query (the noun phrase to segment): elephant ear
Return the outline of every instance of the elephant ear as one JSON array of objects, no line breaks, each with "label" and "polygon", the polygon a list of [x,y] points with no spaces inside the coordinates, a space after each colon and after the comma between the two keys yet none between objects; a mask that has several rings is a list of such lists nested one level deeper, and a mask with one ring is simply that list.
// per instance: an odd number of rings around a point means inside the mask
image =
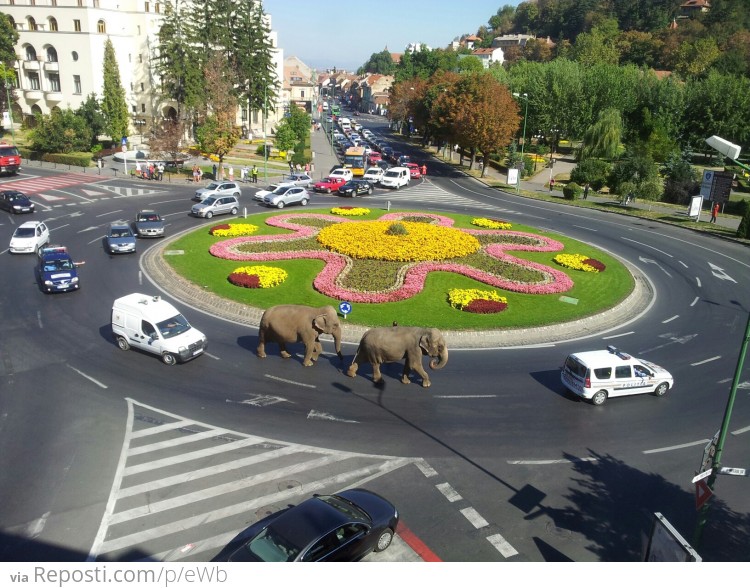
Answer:
[{"label": "elephant ear", "polygon": [[316,316],[313,320],[313,325],[316,330],[323,333],[327,332],[327,324],[328,326],[327,318],[325,314],[321,314]]},{"label": "elephant ear", "polygon": [[419,347],[422,349],[423,355],[428,355],[431,348],[430,336],[426,335],[422,335],[419,340]]}]

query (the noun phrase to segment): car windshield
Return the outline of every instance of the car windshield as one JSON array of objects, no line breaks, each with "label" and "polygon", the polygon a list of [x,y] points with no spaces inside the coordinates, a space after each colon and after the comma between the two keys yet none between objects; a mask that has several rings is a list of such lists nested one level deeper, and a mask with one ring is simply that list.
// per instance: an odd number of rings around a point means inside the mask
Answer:
[{"label": "car windshield", "polygon": [[355,504],[339,496],[332,495],[330,496],[319,496],[318,499],[326,503],[346,515],[350,519],[363,522],[369,524],[373,523],[368,514]]},{"label": "car windshield", "polygon": [[12,236],[20,238],[26,238],[33,237],[35,233],[35,227],[18,227]]},{"label": "car windshield", "polygon": [[49,260],[44,263],[43,271],[48,272],[58,271],[63,270],[70,270],[74,269],[73,263],[68,259],[64,259],[62,260]]},{"label": "car windshield", "polygon": [[278,195],[283,194],[289,190],[291,186],[281,186],[283,187],[279,187],[273,191],[273,195],[274,194]]},{"label": "car windshield", "polygon": [[186,318],[183,315],[179,314],[169,319],[161,322],[156,325],[162,336],[166,339],[176,336],[190,329],[190,325]]},{"label": "car windshield", "polygon": [[141,214],[138,219],[139,221],[144,222],[142,221],[149,222],[156,222],[160,220],[158,215],[156,214]]},{"label": "car windshield", "polygon": [[130,230],[126,228],[112,228],[110,234],[111,236],[116,238],[127,237],[131,236]]},{"label": "car windshield", "polygon": [[289,539],[281,535],[270,525],[244,546],[253,559],[266,562],[287,562],[292,561],[300,554],[300,548],[292,543]]},{"label": "car windshield", "polygon": [[204,205],[209,206],[216,202],[216,198],[212,197],[207,197],[203,202]]},{"label": "car windshield", "polygon": [[219,186],[221,184],[214,182],[212,182],[204,189],[205,191],[216,190]]}]

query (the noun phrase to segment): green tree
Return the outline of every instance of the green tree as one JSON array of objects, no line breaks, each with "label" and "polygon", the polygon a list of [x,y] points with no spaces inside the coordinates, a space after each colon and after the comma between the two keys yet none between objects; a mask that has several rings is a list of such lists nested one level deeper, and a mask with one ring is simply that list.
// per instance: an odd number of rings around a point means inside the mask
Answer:
[{"label": "green tree", "polygon": [[639,198],[650,200],[659,200],[663,191],[663,181],[659,175],[659,167],[648,154],[638,153],[633,152],[617,162],[614,166],[608,180],[608,184],[612,191],[623,196],[630,193]]},{"label": "green tree", "polygon": [[705,74],[719,58],[721,54],[717,43],[714,38],[709,37],[697,39],[691,42],[685,42],[681,44],[678,53],[678,60],[675,66],[675,70],[681,75],[685,77],[695,77]]},{"label": "green tree", "polygon": [[298,145],[299,139],[291,125],[289,125],[286,121],[282,121],[278,126],[275,132],[274,143],[277,148],[281,151],[288,151]]},{"label": "green tree", "polygon": [[37,115],[36,125],[30,132],[29,137],[32,149],[47,153],[62,153],[83,152],[91,150],[91,135],[86,121],[68,108],[64,110],[54,109],[49,116]]},{"label": "green tree", "polygon": [[617,33],[617,22],[609,18],[609,20],[602,22],[600,26],[595,27],[588,33],[582,33],[577,36],[573,51],[573,59],[584,65],[589,66],[600,63],[618,64],[620,56],[616,43]]},{"label": "green tree", "polygon": [[750,239],[750,207],[746,207],[746,210],[741,220],[736,233],[736,237],[743,239]]},{"label": "green tree", "polygon": [[594,190],[599,191],[607,183],[607,178],[611,171],[611,164],[601,159],[590,158],[588,159],[582,159],[571,172],[570,180],[582,186],[588,183]]},{"label": "green tree", "polygon": [[665,162],[662,167],[662,174],[665,180],[663,201],[679,204],[687,204],[691,195],[695,194],[699,191],[700,185],[698,181],[698,174],[691,164],[689,152],[673,152]]},{"label": "green tree", "polygon": [[94,93],[91,93],[75,112],[77,116],[84,120],[90,133],[90,144],[96,144],[99,136],[105,134],[106,122],[99,102]]},{"label": "green tree", "polygon": [[620,111],[614,108],[609,108],[602,111],[597,120],[584,134],[579,159],[597,158],[614,159],[619,153],[623,130],[622,119]]},{"label": "green tree", "polygon": [[307,137],[309,136],[312,122],[310,115],[300,108],[292,106],[290,109],[289,115],[282,122],[290,127],[293,131],[299,143],[304,142]]},{"label": "green tree", "polygon": [[368,60],[357,72],[360,75],[367,73],[387,75],[393,75],[396,69],[396,65],[393,61],[391,54],[387,49],[387,48],[378,53],[373,53]]},{"label": "green tree", "polygon": [[470,55],[463,58],[458,62],[457,71],[461,73],[480,73],[484,70],[484,66],[482,62],[477,56]]},{"label": "green tree", "polygon": [[125,91],[121,83],[120,73],[113,44],[109,38],[105,41],[103,65],[103,97],[101,103],[101,109],[105,122],[105,132],[115,141],[128,135],[129,123],[129,114],[125,96]]},{"label": "green tree", "polygon": [[0,63],[4,64],[12,68],[16,60],[15,46],[19,38],[19,33],[11,24],[8,15],[4,13],[0,13]]}]

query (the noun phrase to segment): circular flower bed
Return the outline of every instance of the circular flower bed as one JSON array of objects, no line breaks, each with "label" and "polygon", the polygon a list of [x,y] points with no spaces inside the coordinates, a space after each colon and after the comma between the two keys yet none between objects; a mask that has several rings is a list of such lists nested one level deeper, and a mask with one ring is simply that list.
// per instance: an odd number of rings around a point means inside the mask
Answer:
[{"label": "circular flower bed", "polygon": [[497,292],[477,289],[451,289],[448,293],[448,301],[453,307],[466,312],[470,312],[478,314],[488,314],[500,312],[507,308],[507,298],[500,296]]},{"label": "circular flower bed", "polygon": [[361,216],[366,215],[370,213],[370,209],[359,207],[348,207],[335,207],[331,209],[331,213],[342,216]]},{"label": "circular flower bed", "polygon": [[554,257],[554,261],[562,266],[581,271],[596,273],[604,271],[606,267],[603,263],[597,260],[581,254],[559,254]]},{"label": "circular flower bed", "polygon": [[246,266],[235,269],[228,279],[234,285],[247,288],[271,288],[280,284],[285,281],[288,275],[286,271],[280,268],[264,266]]},{"label": "circular flower bed", "polygon": [[329,250],[358,259],[376,259],[398,261],[415,261],[438,260],[466,256],[479,250],[481,245],[477,238],[454,228],[432,225],[424,223],[397,222],[405,228],[405,234],[393,234],[390,230],[394,223],[387,221],[363,221],[354,223],[341,223],[322,228],[317,237],[318,242]]},{"label": "circular flower bed", "polygon": [[499,229],[506,230],[512,228],[512,224],[506,221],[497,219],[481,218],[475,218],[471,220],[471,224],[485,228],[492,229]]},{"label": "circular flower bed", "polygon": [[237,237],[250,235],[257,231],[258,227],[254,225],[245,223],[241,224],[237,223],[232,223],[228,224],[221,224],[213,227],[208,231],[211,235],[219,237]]}]

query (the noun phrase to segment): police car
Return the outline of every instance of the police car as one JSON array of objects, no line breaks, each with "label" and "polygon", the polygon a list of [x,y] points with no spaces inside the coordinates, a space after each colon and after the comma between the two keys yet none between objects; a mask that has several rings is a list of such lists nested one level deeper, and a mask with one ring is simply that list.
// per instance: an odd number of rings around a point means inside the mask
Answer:
[{"label": "police car", "polygon": [[648,393],[663,396],[674,385],[674,379],[668,371],[653,363],[634,357],[622,352],[613,346],[608,346],[606,350],[587,351],[572,354],[567,357],[561,371],[561,383],[573,393],[597,405],[601,405],[611,397]]},{"label": "police car", "polygon": [[38,273],[40,286],[46,293],[71,291],[79,289],[79,280],[77,269],[84,262],[74,262],[64,246],[55,245],[41,248],[38,253],[39,260]]}]

